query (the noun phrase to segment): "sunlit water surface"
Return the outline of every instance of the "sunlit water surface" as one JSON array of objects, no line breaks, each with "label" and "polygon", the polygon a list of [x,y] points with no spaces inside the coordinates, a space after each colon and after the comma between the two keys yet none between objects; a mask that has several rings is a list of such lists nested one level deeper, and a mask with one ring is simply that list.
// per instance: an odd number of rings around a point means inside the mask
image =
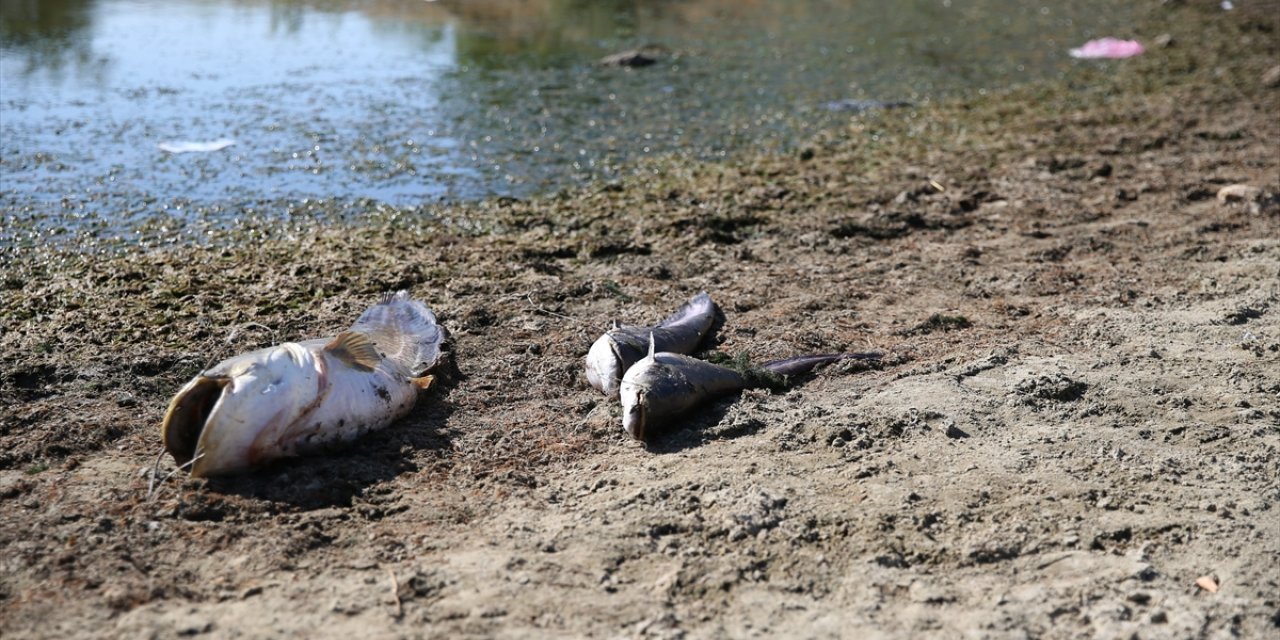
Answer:
[{"label": "sunlit water surface", "polygon": [[[523,196],[633,171],[638,157],[663,153],[713,160],[749,150],[794,148],[817,131],[857,117],[824,105],[842,99],[902,100],[916,103],[1063,73],[1073,64],[1064,51],[1088,38],[1123,31],[1124,9],[1109,1],[954,0],[753,2],[749,0],[623,1],[387,0],[5,0],[0,6],[0,246],[12,248],[53,237],[127,235],[138,226],[181,228],[199,219],[205,229],[309,198],[349,202],[356,213],[380,203],[401,206],[496,195]],[[603,67],[598,58],[644,44],[658,46],[658,64],[643,68]],[[218,151],[172,154],[160,149],[161,143],[222,141],[236,143]]]}]

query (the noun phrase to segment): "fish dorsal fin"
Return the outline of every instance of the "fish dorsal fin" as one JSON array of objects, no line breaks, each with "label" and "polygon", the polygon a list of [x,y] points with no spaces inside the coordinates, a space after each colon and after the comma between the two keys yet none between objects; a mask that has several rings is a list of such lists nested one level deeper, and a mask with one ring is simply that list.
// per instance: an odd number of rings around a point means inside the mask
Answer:
[{"label": "fish dorsal fin", "polygon": [[366,334],[355,331],[345,331],[337,336],[323,349],[336,358],[354,368],[371,371],[382,361],[382,357],[378,352],[374,344]]},{"label": "fish dorsal fin", "polygon": [[649,350],[649,358],[651,359],[655,358],[656,348],[654,333],[650,331]]}]

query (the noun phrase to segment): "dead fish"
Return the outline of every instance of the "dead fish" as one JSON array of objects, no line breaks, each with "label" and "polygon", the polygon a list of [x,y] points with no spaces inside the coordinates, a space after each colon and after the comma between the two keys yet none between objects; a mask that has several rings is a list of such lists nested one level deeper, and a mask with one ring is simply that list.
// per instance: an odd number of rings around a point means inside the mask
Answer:
[{"label": "dead fish", "polygon": [[876,110],[888,110],[914,106],[912,102],[902,101],[889,101],[854,99],[843,99],[824,103],[822,107],[828,111],[841,112],[848,112],[859,114]]},{"label": "dead fish", "polygon": [[[756,384],[746,376],[736,370],[680,354],[656,352],[651,344],[649,355],[628,369],[620,385],[623,429],[635,439],[645,441],[654,430],[710,397],[740,391]],[[758,367],[764,372],[782,376],[802,375],[821,365],[845,359],[880,359],[881,353],[845,353],[801,356],[768,362]]]},{"label": "dead fish", "polygon": [[671,52],[663,45],[650,44],[639,48],[615,53],[599,59],[598,63],[603,66],[632,67],[636,68],[649,66],[658,62],[661,58],[670,56]]},{"label": "dead fish", "polygon": [[191,476],[201,477],[239,473],[278,458],[298,455],[335,442],[349,441],[371,430],[382,428],[406,414],[414,405],[421,390],[427,388],[434,378],[426,373],[439,361],[445,333],[428,307],[403,291],[385,296],[360,316],[353,326],[335,337],[283,344],[230,358],[202,373],[185,385],[171,401],[161,426],[164,446],[179,465],[191,464]]},{"label": "dead fish", "polygon": [[586,357],[586,376],[591,386],[610,397],[618,397],[620,380],[625,372],[648,353],[650,337],[655,341],[659,352],[690,353],[697,347],[715,320],[717,309],[707,292],[702,292],[688,301],[672,315],[653,327],[621,326],[617,324],[594,343]]}]

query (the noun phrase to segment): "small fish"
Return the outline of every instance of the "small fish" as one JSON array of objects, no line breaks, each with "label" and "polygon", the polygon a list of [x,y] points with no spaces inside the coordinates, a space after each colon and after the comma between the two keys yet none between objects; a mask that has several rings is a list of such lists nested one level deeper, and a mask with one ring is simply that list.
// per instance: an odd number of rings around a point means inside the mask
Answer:
[{"label": "small fish", "polygon": [[232,474],[250,469],[274,459],[302,454],[330,443],[351,440],[371,430],[382,428],[406,414],[414,405],[420,390],[428,388],[434,378],[426,374],[439,360],[445,333],[428,307],[403,291],[387,295],[363,313],[352,327],[333,338],[288,343],[230,358],[195,377],[171,400],[162,425],[163,444],[179,465],[191,464],[191,476],[198,477]]},{"label": "small fish", "polygon": [[[627,370],[620,386],[623,429],[636,440],[646,441],[657,427],[713,396],[740,391],[757,384],[741,372],[680,354],[656,352],[652,342],[649,355]],[[807,355],[768,362],[758,367],[765,372],[780,376],[802,375],[821,365],[845,359],[880,359],[881,353],[848,353],[837,354]]]},{"label": "small fish", "polygon": [[594,343],[586,357],[586,376],[591,386],[610,397],[618,397],[620,382],[626,371],[647,354],[650,337],[656,342],[659,352],[690,353],[698,346],[714,322],[718,308],[705,291],[688,301],[672,315],[653,327],[615,326]]},{"label": "small fish", "polygon": [[889,101],[854,99],[844,99],[827,102],[822,105],[825,110],[837,112],[850,112],[858,114],[876,110],[885,110],[902,108],[914,106],[912,102],[902,101]]}]

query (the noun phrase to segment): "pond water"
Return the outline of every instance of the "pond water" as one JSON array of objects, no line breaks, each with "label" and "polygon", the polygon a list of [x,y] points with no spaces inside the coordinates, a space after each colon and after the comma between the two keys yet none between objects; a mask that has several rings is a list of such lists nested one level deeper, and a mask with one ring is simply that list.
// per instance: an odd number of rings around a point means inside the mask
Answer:
[{"label": "pond water", "polygon": [[[397,206],[498,195],[519,197],[634,171],[638,157],[666,153],[713,160],[746,150],[785,149],[856,115],[828,108],[828,102],[851,99],[926,102],[941,97],[1060,74],[1073,64],[1064,51],[1091,37],[1124,31],[1124,3],[1096,1],[940,0],[867,1],[639,0],[5,0],[0,5],[0,247],[14,247],[61,237],[128,235],[138,224],[177,228],[199,219],[208,227],[306,199],[348,202],[357,213],[381,203]],[[596,62],[607,54],[650,45],[657,63],[643,68],[604,66]],[[161,149],[165,144],[223,142],[220,150],[174,154]]]}]

